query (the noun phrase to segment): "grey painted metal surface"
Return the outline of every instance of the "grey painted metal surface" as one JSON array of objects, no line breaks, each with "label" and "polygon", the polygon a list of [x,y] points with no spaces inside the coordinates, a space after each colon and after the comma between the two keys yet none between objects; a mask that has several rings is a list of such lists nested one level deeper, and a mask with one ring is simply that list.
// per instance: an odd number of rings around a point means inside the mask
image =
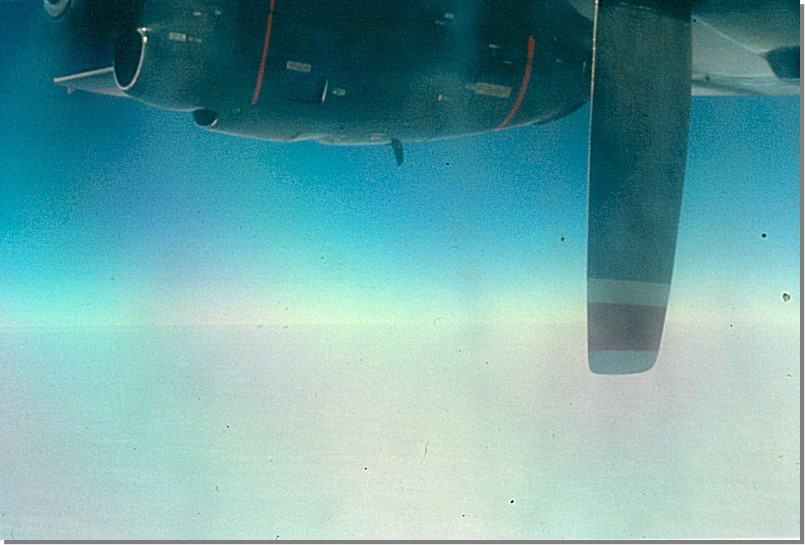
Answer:
[{"label": "grey painted metal surface", "polygon": [[601,1],[597,12],[591,114],[588,255],[588,324],[589,362],[592,372],[614,374],[645,371],[653,365],[659,348],[673,269],[686,159],[690,104],[690,3],[676,2],[672,11],[640,0],[632,3]]}]

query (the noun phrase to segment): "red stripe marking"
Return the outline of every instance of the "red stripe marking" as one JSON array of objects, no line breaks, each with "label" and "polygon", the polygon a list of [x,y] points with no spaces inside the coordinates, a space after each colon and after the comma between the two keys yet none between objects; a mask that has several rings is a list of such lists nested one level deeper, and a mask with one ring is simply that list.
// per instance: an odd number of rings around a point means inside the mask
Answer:
[{"label": "red stripe marking", "polygon": [[264,76],[268,50],[273,20],[273,15],[275,4],[275,0],[270,0],[269,10],[263,48],[261,61],[255,88],[251,103],[255,104],[258,102],[262,86]]},{"label": "red stripe marking", "polygon": [[531,76],[534,53],[535,43],[533,36],[529,36],[528,47],[528,56],[523,78],[518,96],[512,108],[507,116],[494,130],[501,130],[513,119],[520,107],[527,91]]}]

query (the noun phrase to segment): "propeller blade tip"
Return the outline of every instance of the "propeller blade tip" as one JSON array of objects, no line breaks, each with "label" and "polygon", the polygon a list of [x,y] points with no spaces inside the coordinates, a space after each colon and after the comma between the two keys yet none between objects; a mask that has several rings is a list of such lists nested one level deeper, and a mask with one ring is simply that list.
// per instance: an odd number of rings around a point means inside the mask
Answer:
[{"label": "propeller blade tip", "polygon": [[657,351],[635,351],[613,350],[590,350],[588,353],[588,361],[591,372],[595,374],[606,375],[618,375],[642,373],[651,369],[656,361],[658,353]]}]

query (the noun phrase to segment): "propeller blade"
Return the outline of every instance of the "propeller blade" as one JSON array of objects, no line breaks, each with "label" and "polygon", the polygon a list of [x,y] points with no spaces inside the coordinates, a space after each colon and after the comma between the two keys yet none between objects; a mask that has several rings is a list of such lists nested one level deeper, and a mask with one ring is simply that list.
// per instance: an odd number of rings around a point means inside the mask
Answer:
[{"label": "propeller blade", "polygon": [[673,269],[687,151],[691,88],[691,0],[597,0],[594,36],[589,165],[588,284],[588,360],[591,371],[600,374],[625,374],[646,371],[654,365],[659,350]]}]

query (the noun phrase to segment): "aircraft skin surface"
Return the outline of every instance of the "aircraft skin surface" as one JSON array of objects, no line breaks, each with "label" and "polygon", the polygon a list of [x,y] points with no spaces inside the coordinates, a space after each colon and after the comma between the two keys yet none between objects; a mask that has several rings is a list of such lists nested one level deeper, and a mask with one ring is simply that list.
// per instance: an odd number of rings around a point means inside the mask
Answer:
[{"label": "aircraft skin surface", "polygon": [[200,127],[233,135],[279,141],[314,140],[330,144],[390,144],[398,164],[403,162],[403,141],[424,141],[494,131],[558,119],[590,101],[587,289],[588,363],[592,373],[621,375],[648,371],[658,358],[670,292],[685,173],[691,94],[799,94],[799,10],[790,0],[410,0],[43,0],[47,14],[65,24],[74,43],[88,42],[105,60],[54,81],[69,88],[132,98],[156,107],[189,112]]}]

